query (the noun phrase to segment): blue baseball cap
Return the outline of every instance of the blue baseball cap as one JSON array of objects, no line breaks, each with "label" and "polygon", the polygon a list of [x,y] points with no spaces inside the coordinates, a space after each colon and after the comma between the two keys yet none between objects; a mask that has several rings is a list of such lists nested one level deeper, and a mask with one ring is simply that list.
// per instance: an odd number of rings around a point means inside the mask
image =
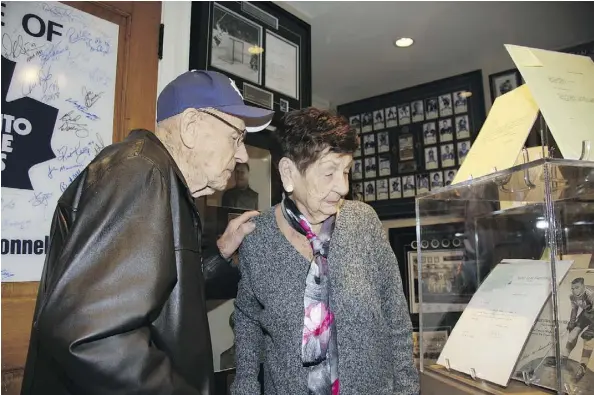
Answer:
[{"label": "blue baseball cap", "polygon": [[189,108],[212,108],[241,119],[245,122],[247,132],[257,132],[263,130],[271,123],[274,113],[273,111],[251,106],[245,105],[241,94],[234,81],[223,74],[213,71],[193,70],[184,73],[168,84],[159,95],[157,105],[157,122],[179,114]]}]

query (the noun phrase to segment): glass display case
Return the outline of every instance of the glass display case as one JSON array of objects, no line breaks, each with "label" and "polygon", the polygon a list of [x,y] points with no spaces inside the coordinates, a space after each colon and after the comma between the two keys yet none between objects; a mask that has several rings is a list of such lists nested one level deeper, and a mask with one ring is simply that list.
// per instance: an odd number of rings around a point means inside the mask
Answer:
[{"label": "glass display case", "polygon": [[[417,257],[410,262],[411,292],[417,293],[420,331],[417,338],[420,372],[472,388],[472,393],[514,394],[519,393],[550,393],[580,395],[594,394],[594,237],[594,161],[545,158],[437,190],[416,199],[417,241]],[[433,242],[428,224],[437,212],[463,218],[463,231],[455,235],[461,242],[456,246]]]}]

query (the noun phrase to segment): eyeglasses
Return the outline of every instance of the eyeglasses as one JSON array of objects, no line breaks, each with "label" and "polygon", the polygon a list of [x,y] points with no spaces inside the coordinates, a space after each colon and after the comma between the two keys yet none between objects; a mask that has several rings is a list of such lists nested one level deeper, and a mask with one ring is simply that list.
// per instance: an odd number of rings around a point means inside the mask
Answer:
[{"label": "eyeglasses", "polygon": [[208,114],[213,117],[230,127],[234,130],[239,134],[239,136],[236,140],[237,147],[238,146],[243,142],[245,135],[246,131],[244,128],[243,130],[237,127],[231,123],[224,119],[218,115],[212,112],[204,110],[198,110],[201,112]]}]

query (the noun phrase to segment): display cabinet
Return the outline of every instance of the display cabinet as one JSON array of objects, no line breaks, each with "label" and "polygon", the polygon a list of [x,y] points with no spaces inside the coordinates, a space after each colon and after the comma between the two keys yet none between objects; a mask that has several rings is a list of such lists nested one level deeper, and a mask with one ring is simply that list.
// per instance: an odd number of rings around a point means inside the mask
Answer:
[{"label": "display cabinet", "polygon": [[[419,364],[422,376],[433,377],[432,385],[467,388],[469,393],[513,394],[520,393],[551,393],[577,395],[594,394],[594,258],[594,161],[544,158],[433,191],[416,199],[417,239],[417,259],[410,262],[415,278],[410,279],[410,290],[418,300],[419,324]],[[437,210],[463,219],[458,237],[461,241],[459,248],[429,249],[421,247],[422,240],[430,240],[432,229],[428,222]],[[423,393],[452,393],[442,388],[440,392],[423,387]]]}]

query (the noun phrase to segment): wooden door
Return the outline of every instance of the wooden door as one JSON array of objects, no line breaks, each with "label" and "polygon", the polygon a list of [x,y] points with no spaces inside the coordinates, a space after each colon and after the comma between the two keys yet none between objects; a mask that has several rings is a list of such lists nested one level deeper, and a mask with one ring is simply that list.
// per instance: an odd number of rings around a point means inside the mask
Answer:
[{"label": "wooden door", "polygon": [[[117,68],[114,110],[113,135],[113,142],[121,141],[131,129],[144,128],[153,131],[155,124],[156,99],[158,68],[158,44],[161,13],[161,2],[63,2],[68,5],[119,25]],[[2,299],[1,303],[2,313],[1,337],[2,349],[2,394],[19,394],[21,386],[38,286],[38,282],[27,282],[23,283],[2,283]]]}]

